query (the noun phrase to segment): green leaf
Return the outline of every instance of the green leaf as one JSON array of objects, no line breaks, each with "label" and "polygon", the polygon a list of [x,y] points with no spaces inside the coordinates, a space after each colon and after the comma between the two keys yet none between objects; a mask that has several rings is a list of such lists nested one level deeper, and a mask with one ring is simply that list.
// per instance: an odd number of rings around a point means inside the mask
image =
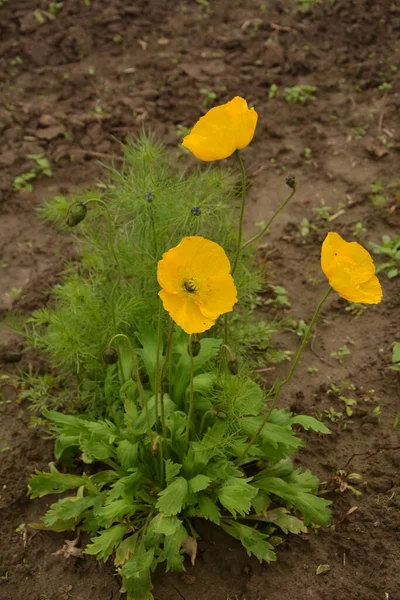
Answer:
[{"label": "green leaf", "polygon": [[28,486],[29,494],[32,499],[50,494],[58,494],[81,486],[85,484],[86,478],[83,476],[78,476],[66,474],[62,474],[52,465],[50,468],[50,473],[45,473],[37,471],[30,478]]},{"label": "green leaf", "polygon": [[[142,435],[146,433],[148,428],[147,421],[147,417],[145,408],[143,408],[134,424],[134,431],[136,435]],[[156,420],[155,396],[153,396],[147,400],[147,404],[149,413],[149,419],[151,427],[155,426]],[[164,413],[167,418],[169,414],[176,409],[176,405],[171,399],[168,394],[164,394]],[[158,400],[158,414],[161,414],[161,399],[159,395]]]},{"label": "green leaf", "polygon": [[60,435],[56,440],[54,450],[54,455],[56,460],[60,460],[65,451],[70,448],[79,447],[79,443],[80,437],[78,436],[70,436]]},{"label": "green leaf", "polygon": [[167,484],[170,484],[174,478],[178,475],[182,467],[182,465],[174,463],[169,459],[168,458],[165,462],[166,480]]},{"label": "green leaf", "polygon": [[168,517],[162,514],[157,514],[151,521],[149,525],[148,529],[150,533],[161,534],[166,536],[173,535],[178,529],[182,523],[177,517],[173,516]]},{"label": "green leaf", "polygon": [[[279,425],[277,425],[271,422],[267,422],[262,429],[259,435],[261,440],[276,449],[280,443],[290,449],[295,450],[305,445],[305,444],[288,429]],[[239,426],[242,433],[250,437],[255,435],[263,421],[265,417],[246,417],[239,420]]]},{"label": "green leaf", "polygon": [[126,563],[130,556],[134,553],[138,539],[139,533],[138,531],[122,540],[116,549],[114,563],[116,566],[120,566]]},{"label": "green leaf", "polygon": [[331,518],[331,514],[328,508],[331,502],[318,497],[311,493],[305,491],[301,487],[300,489],[294,484],[288,483],[281,479],[276,477],[266,477],[261,480],[257,480],[254,484],[257,487],[282,498],[297,508],[303,515],[306,526],[313,520],[320,525],[329,525]]},{"label": "green leaf", "polygon": [[222,484],[220,487],[216,488],[216,493],[221,504],[235,517],[237,513],[243,516],[250,512],[252,499],[257,495],[257,489],[247,483],[251,478],[246,479],[242,478],[236,478],[232,477]]},{"label": "green leaf", "polygon": [[[198,393],[202,395],[209,395],[213,388],[215,381],[215,374],[211,372],[206,373],[202,373],[197,375],[193,378],[193,391]],[[190,390],[190,385],[187,389],[187,394]]]},{"label": "green leaf", "polygon": [[138,448],[138,444],[130,441],[126,439],[119,442],[116,453],[119,461],[124,470],[127,470],[137,465]]},{"label": "green leaf", "polygon": [[258,558],[259,561],[271,562],[276,560],[276,555],[272,545],[265,540],[268,536],[253,528],[236,522],[230,521],[229,524],[226,522],[222,522],[221,526],[228,534],[241,541],[249,556],[254,555]]},{"label": "green leaf", "polygon": [[155,549],[145,550],[144,545],[140,545],[120,570],[120,574],[128,579],[133,578],[140,580],[143,573],[148,572],[152,565],[154,559],[154,555]]},{"label": "green leaf", "polygon": [[156,504],[156,508],[166,516],[170,516],[178,514],[184,507],[188,492],[188,481],[182,477],[178,477],[163,490],[159,494],[159,498]]},{"label": "green leaf", "polygon": [[108,504],[106,504],[95,511],[95,517],[101,527],[107,528],[111,526],[114,521],[122,518],[128,515],[131,516],[140,508],[140,505],[136,504],[129,500],[125,499],[118,500],[115,500]]},{"label": "green leaf", "polygon": [[184,526],[180,524],[180,527],[175,532],[175,533],[165,538],[163,550],[158,560],[159,563],[167,561],[166,571],[172,570],[175,571],[185,571],[183,564],[184,558],[180,553],[182,542],[186,539],[188,534]]},{"label": "green leaf", "polygon": [[121,542],[126,533],[130,530],[130,526],[126,524],[117,524],[101,532],[97,537],[91,538],[92,543],[87,546],[84,552],[90,555],[96,555],[97,560],[103,559],[105,561],[107,560],[113,551]]},{"label": "green leaf", "polygon": [[212,497],[204,494],[200,494],[197,498],[199,509],[199,516],[205,519],[215,523],[219,525],[221,516],[219,509]]},{"label": "green leaf", "polygon": [[292,461],[289,459],[283,459],[261,471],[255,475],[254,480],[262,479],[265,477],[275,477],[286,478],[292,475],[293,471],[294,471]]},{"label": "green leaf", "polygon": [[151,579],[151,575],[149,570],[142,572],[141,577],[137,577],[130,579],[122,576],[122,583],[121,592],[126,594],[126,600],[154,600],[154,597],[151,591],[153,587]]},{"label": "green leaf", "polygon": [[395,342],[393,346],[392,359],[392,364],[399,363],[400,363],[400,342]]},{"label": "green leaf", "polygon": [[265,516],[265,520],[272,522],[278,526],[285,534],[291,533],[296,534],[303,533],[307,533],[307,528],[301,520],[289,514],[287,509],[281,507],[267,512]]},{"label": "green leaf", "polygon": [[62,499],[51,505],[48,511],[42,519],[47,528],[50,528],[59,521],[63,521],[71,519],[78,520],[87,509],[93,506],[94,498],[88,497],[68,497]]},{"label": "green leaf", "polygon": [[290,421],[293,424],[298,424],[302,426],[306,430],[311,429],[316,432],[326,434],[330,434],[330,431],[323,423],[311,416],[303,415],[298,415],[291,418]]},{"label": "green leaf", "polygon": [[[146,325],[142,325],[138,334],[136,335],[143,347],[135,351],[140,355],[140,356],[144,364],[146,372],[151,383],[151,388],[154,392],[155,386],[155,372],[157,361],[157,334],[152,326]],[[158,363],[161,364],[162,360],[162,352],[160,348],[159,353],[159,359]]]},{"label": "green leaf", "polygon": [[209,486],[212,480],[211,478],[201,474],[198,474],[193,478],[189,480],[189,491],[192,493],[196,493],[205,489]]}]

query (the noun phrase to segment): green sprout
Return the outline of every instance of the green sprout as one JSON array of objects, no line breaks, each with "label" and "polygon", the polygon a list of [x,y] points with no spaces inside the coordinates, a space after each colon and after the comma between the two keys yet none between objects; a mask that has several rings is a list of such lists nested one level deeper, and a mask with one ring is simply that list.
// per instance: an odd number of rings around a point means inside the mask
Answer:
[{"label": "green sprout", "polygon": [[315,101],[315,95],[319,89],[315,86],[309,85],[297,85],[292,87],[286,88],[284,91],[284,96],[285,100],[289,103],[295,103],[304,104],[310,101]]}]

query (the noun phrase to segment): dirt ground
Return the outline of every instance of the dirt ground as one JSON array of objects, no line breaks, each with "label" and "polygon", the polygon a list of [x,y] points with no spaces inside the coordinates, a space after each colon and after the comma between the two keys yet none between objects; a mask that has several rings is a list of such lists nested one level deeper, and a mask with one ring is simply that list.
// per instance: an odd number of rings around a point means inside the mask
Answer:
[{"label": "dirt ground", "polygon": [[[334,230],[353,240],[356,224],[362,222],[361,240],[364,245],[400,230],[400,207],[396,209],[395,186],[384,192],[391,210],[377,211],[370,199],[370,184],[394,185],[399,178],[400,42],[400,4],[395,0],[326,0],[302,13],[296,0],[65,0],[62,7],[44,0],[0,0],[0,359],[3,363],[0,435],[0,600],[109,600],[119,598],[119,583],[111,563],[98,563],[91,557],[66,559],[53,555],[71,535],[24,532],[24,524],[37,520],[46,507],[47,499],[30,502],[26,495],[27,478],[35,468],[45,468],[52,459],[52,445],[29,426],[30,412],[6,377],[20,368],[44,368],[42,364],[3,323],[9,308],[26,314],[47,301],[49,288],[58,280],[64,261],[75,253],[71,240],[39,222],[34,211],[43,198],[92,184],[102,174],[99,162],[120,154],[119,142],[148,126],[170,146],[172,159],[183,160],[178,148],[182,127],[190,127],[207,107],[240,94],[255,105],[260,117],[256,137],[243,154],[251,182],[246,220],[249,233],[255,231],[255,223],[267,219],[286,195],[285,176],[295,174],[299,189],[289,209],[281,215],[262,252],[274,283],[286,287],[292,306],[287,315],[308,321],[324,289],[319,263],[320,245],[327,231]],[[385,301],[356,317],[345,310],[347,303],[332,295],[322,314],[312,343],[281,403],[298,412],[324,415],[324,411],[343,412],[344,402],[328,392],[329,385],[348,381],[353,388],[343,394],[355,400],[351,417],[332,417],[330,437],[305,434],[307,448],[298,453],[298,462],[319,474],[334,505],[333,527],[286,539],[280,548],[277,563],[266,566],[249,559],[242,547],[216,529],[199,527],[202,537],[196,567],[187,566],[187,574],[156,574],[155,599],[161,600],[398,600],[400,579],[400,429],[392,426],[400,409],[399,375],[389,369],[392,342],[400,339],[400,278],[389,280],[381,274]],[[15,190],[15,178],[38,165],[29,155],[43,154],[51,164],[52,176],[33,181],[33,191]],[[318,86],[314,102],[290,104],[284,100],[283,89],[301,84]],[[359,474],[358,496],[350,490],[338,491],[337,471]],[[299,341],[293,333],[284,333],[275,340],[282,349],[294,349]],[[329,206],[330,221],[318,219],[314,210]],[[340,361],[330,355],[345,345],[351,353]],[[268,99],[271,84],[278,86],[279,97]],[[288,368],[282,363],[274,372],[266,371],[267,379]],[[330,571],[316,575],[319,565],[330,565]],[[316,226],[308,234],[305,219]],[[259,318],[270,318],[266,309]]]}]

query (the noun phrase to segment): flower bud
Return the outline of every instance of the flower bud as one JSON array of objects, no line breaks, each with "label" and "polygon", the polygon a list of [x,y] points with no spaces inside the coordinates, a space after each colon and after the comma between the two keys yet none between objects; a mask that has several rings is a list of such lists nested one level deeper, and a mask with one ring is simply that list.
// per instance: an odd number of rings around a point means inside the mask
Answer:
[{"label": "flower bud", "polygon": [[113,348],[107,348],[103,353],[103,360],[107,365],[111,365],[114,364],[118,362],[118,355],[117,351]]},{"label": "flower bud", "polygon": [[290,176],[286,178],[286,183],[290,188],[294,190],[296,187],[296,180],[294,176]]},{"label": "flower bud", "polygon": [[87,213],[87,209],[85,205],[80,202],[72,204],[68,212],[66,222],[69,227],[73,227],[80,223],[85,218]]},{"label": "flower bud", "polygon": [[201,348],[201,344],[199,340],[197,338],[193,338],[188,346],[187,350],[189,355],[193,356],[191,357],[197,357],[200,352]]},{"label": "flower bud", "polygon": [[153,442],[151,448],[151,454],[154,458],[155,457],[158,455],[159,445],[159,440],[157,437]]},{"label": "flower bud", "polygon": [[154,197],[154,193],[150,191],[147,191],[145,194],[145,198],[147,202],[151,203],[153,201]]},{"label": "flower bud", "polygon": [[193,206],[191,209],[191,211],[192,215],[196,216],[200,216],[201,214],[201,208],[197,206]]}]

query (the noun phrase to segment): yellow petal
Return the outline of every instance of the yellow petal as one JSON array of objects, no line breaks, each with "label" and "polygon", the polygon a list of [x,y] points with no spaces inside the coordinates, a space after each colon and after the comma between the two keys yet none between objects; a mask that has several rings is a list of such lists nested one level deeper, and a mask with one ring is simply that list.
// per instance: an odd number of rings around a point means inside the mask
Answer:
[{"label": "yellow petal", "polygon": [[231,274],[224,274],[209,278],[201,287],[196,295],[196,301],[202,313],[209,318],[216,318],[220,315],[232,311],[234,305],[237,301],[237,291]]},{"label": "yellow petal", "polygon": [[349,301],[368,304],[378,304],[382,299],[383,293],[378,278],[374,275],[366,282],[355,285],[345,281],[342,277],[329,279],[329,282],[331,286],[340,296]]},{"label": "yellow petal", "polygon": [[173,249],[163,254],[163,258],[158,262],[157,271],[157,280],[161,287],[170,293],[178,293],[181,291],[182,283],[182,267],[179,260],[179,257],[172,253]]},{"label": "yellow petal", "polygon": [[199,308],[190,297],[168,293],[164,290],[160,290],[159,295],[162,300],[164,308],[170,315],[173,320],[188,334],[203,332],[211,328],[214,324],[216,320],[210,319],[203,315]]},{"label": "yellow petal", "polygon": [[332,267],[334,265],[335,259],[341,247],[346,243],[340,235],[335,232],[329,232],[326,237],[322,245],[321,252],[321,266],[323,273],[329,278],[328,272]]},{"label": "yellow petal", "polygon": [[238,96],[227,103],[210,109],[195,125],[190,134],[183,139],[182,145],[190,150],[198,158],[205,161],[220,160],[229,157],[235,150],[245,148],[251,141],[254,135],[258,117],[254,108],[248,109],[247,101]]},{"label": "yellow petal", "polygon": [[[160,286],[169,291],[174,291],[178,275],[176,275],[177,271],[182,276],[202,278],[225,273],[229,273],[231,268],[229,260],[222,247],[216,243],[201,236],[189,236],[184,238],[177,246],[164,253],[161,262],[163,265],[160,270],[159,280]],[[168,279],[169,275],[174,280],[172,284]],[[164,267],[164,263],[168,263],[168,267]]]}]

